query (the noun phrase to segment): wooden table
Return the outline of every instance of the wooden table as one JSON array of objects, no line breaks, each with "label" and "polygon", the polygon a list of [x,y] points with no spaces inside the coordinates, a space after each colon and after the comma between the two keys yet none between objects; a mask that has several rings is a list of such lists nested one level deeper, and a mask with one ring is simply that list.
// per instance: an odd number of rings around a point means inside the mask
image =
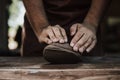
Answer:
[{"label": "wooden table", "polygon": [[41,57],[0,57],[0,80],[120,80],[120,56],[105,56],[103,57],[95,57],[97,58],[91,57],[83,57],[83,62],[81,62],[77,64],[51,64],[47,62]]}]

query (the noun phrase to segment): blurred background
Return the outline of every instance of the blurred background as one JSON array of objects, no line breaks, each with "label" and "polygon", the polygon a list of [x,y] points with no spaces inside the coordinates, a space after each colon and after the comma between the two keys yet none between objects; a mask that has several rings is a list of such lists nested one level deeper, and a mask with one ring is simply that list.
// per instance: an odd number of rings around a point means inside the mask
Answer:
[{"label": "blurred background", "polygon": [[[22,0],[1,0],[0,3],[0,56],[20,56],[21,40],[21,33],[23,25],[24,19],[25,10],[24,6],[22,2]],[[112,0],[111,4],[110,4],[109,8],[105,14],[105,16],[102,25],[102,36],[103,46],[105,53],[120,53],[120,8],[120,0]]]}]

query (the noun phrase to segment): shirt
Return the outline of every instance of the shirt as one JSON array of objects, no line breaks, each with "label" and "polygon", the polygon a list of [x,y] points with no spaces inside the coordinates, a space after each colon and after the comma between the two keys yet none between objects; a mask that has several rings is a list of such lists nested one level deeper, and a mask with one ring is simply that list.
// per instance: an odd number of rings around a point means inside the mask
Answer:
[{"label": "shirt", "polygon": [[59,24],[59,25],[67,27],[68,26],[72,25],[73,23],[82,22],[83,22],[83,21],[86,16],[91,4],[91,0],[43,0],[44,4],[45,11],[49,22],[50,22],[51,25],[54,25]]}]

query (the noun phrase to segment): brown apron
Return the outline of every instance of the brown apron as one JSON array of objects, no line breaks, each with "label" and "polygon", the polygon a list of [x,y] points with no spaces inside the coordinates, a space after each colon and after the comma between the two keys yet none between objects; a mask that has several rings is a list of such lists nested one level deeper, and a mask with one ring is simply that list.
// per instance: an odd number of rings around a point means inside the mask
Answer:
[{"label": "brown apron", "polygon": [[[44,6],[47,17],[50,24],[50,25],[54,25],[58,24],[66,30],[69,40],[70,43],[71,38],[69,34],[70,34],[70,26],[75,23],[82,23],[85,17],[86,16],[91,4],[91,0],[43,0],[44,4]],[[23,37],[22,54],[25,56],[33,56],[42,55],[42,52],[44,48],[47,45],[45,44],[40,44],[37,39],[32,29],[30,24],[29,23],[29,22],[26,17],[25,15],[25,18],[24,29]],[[102,52],[101,42],[101,38],[100,35],[101,37],[100,29],[98,28],[99,31],[96,33],[98,33],[100,34],[97,34],[98,40],[98,42],[94,49],[92,50],[90,55],[100,55]]]}]

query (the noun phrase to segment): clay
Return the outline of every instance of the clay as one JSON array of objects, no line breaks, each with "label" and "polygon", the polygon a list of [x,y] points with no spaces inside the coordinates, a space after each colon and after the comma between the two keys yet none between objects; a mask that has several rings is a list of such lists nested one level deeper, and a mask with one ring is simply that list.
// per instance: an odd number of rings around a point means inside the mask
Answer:
[{"label": "clay", "polygon": [[49,62],[54,63],[76,63],[80,62],[80,56],[81,56],[79,52],[77,52],[73,51],[72,47],[67,43],[62,44],[58,43],[54,43],[50,45],[49,45],[44,48],[43,55],[45,59]]}]

